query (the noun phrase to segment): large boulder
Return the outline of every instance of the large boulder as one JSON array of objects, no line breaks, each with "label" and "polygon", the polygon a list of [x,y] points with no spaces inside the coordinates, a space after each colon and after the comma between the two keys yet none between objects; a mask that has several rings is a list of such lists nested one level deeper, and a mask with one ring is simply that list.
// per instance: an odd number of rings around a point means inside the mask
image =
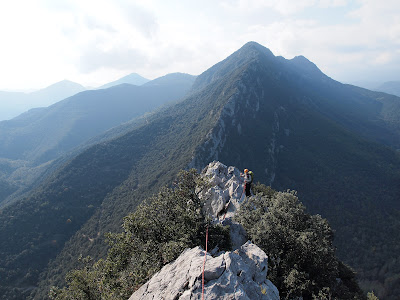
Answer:
[{"label": "large boulder", "polygon": [[[222,252],[214,257],[207,252],[204,273],[205,282],[204,289],[204,299],[264,299],[275,300],[279,299],[279,293],[277,289],[266,277],[268,269],[268,257],[260,248],[249,241],[233,252]],[[185,300],[202,299],[202,272],[205,255],[205,251],[199,247],[185,250],[175,261],[165,266],[157,273],[145,284],[132,295],[129,300],[164,299]]]}]

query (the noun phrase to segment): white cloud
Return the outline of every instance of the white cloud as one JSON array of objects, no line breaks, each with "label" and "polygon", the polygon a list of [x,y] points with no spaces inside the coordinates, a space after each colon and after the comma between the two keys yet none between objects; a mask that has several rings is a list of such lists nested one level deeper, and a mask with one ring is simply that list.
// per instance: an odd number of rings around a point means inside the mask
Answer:
[{"label": "white cloud", "polygon": [[318,6],[321,7],[325,8],[336,7],[342,7],[348,5],[348,3],[351,1],[347,0],[319,0],[318,2]]},{"label": "white cloud", "polygon": [[66,78],[85,84],[98,85],[113,80],[130,72],[137,72],[148,78],[152,78],[176,71],[198,74],[227,56],[252,39],[271,49],[274,54],[290,58],[296,55],[304,55],[335,79],[346,80],[359,76],[389,76],[385,69],[399,68],[400,30],[400,3],[396,0],[386,0],[383,5],[380,0],[305,0],[291,1],[287,0],[187,1],[172,0],[168,1],[92,0],[39,0],[0,1],[0,34],[2,41],[0,52],[0,89],[9,88],[41,87]]},{"label": "white cloud", "polygon": [[222,6],[230,10],[238,10],[244,12],[249,12],[256,11],[262,9],[271,9],[276,11],[283,15],[289,15],[297,13],[303,10],[308,7],[315,5],[317,1],[315,0],[298,0],[294,1],[286,0],[238,0],[236,1],[226,1],[222,2]]},{"label": "white cloud", "polygon": [[142,68],[147,65],[147,58],[140,50],[129,47],[116,47],[108,50],[94,49],[88,49],[80,58],[80,62],[79,69],[84,73],[91,73],[96,70],[102,68],[107,68],[112,69],[129,71],[129,70]]},{"label": "white cloud", "polygon": [[275,9],[280,13],[284,15],[290,15],[298,13],[309,7],[310,7],[316,4],[316,0],[300,0],[296,1],[284,0],[280,0],[282,1],[276,0],[278,1],[274,1],[273,6],[272,4],[271,8]]},{"label": "white cloud", "polygon": [[126,20],[137,30],[143,34],[147,37],[151,37],[155,35],[157,31],[159,26],[155,17],[151,12],[144,8],[130,1],[122,2],[122,4],[119,8],[122,16],[125,16]]},{"label": "white cloud", "polygon": [[[39,76],[47,72],[51,73],[53,69],[59,68],[64,69],[64,64],[71,63],[69,56],[72,46],[63,36],[58,34],[58,28],[56,24],[63,22],[62,18],[58,18],[36,7],[33,2],[27,2],[22,5],[17,1],[5,1],[0,4],[0,35],[2,39],[2,47],[0,47],[0,63],[2,70],[0,73],[0,82],[12,86],[12,82],[22,83],[32,81],[32,84],[39,83]],[[65,58],[60,62],[60,57]]]},{"label": "white cloud", "polygon": [[222,6],[230,10],[234,10],[245,11],[249,12],[254,11],[268,9],[273,10],[284,16],[288,16],[300,13],[309,8],[316,7],[328,8],[335,7],[339,7],[346,6],[349,2],[349,0],[295,0],[297,1],[289,0],[238,0],[234,1],[223,1]]},{"label": "white cloud", "polygon": [[[393,69],[395,64],[400,70],[399,60],[400,38],[399,14],[400,5],[392,1],[385,7],[377,1],[362,1],[355,11],[345,16],[348,22],[337,24],[333,22],[325,23],[318,19],[304,19],[303,15],[285,17],[278,21],[263,25],[253,26],[247,36],[251,36],[258,40],[265,40],[264,44],[272,50],[276,55],[280,55],[290,58],[296,55],[304,55],[314,62],[324,71],[336,79],[346,81],[353,81],[375,77],[375,80],[390,80],[389,76],[395,76],[393,72],[389,73],[386,69]],[[346,4],[330,2],[330,5],[341,5]],[[325,11],[327,20],[330,16],[329,11]],[[391,80],[399,80],[400,76],[398,75]]]},{"label": "white cloud", "polygon": [[395,57],[393,53],[391,52],[385,51],[380,53],[379,53],[376,57],[372,62],[373,64],[380,65],[385,65],[393,61]]}]

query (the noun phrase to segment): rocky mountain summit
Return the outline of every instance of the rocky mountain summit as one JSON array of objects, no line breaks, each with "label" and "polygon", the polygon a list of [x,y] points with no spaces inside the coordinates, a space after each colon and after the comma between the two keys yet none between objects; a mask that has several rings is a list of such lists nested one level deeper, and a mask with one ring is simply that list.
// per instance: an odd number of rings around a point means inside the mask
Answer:
[{"label": "rocky mountain summit", "polygon": [[208,253],[200,247],[185,250],[175,261],[165,266],[145,284],[131,296],[129,300],[160,299],[202,299],[202,284],[203,264],[205,259],[204,272],[204,299],[280,299],[278,289],[266,278],[268,270],[268,258],[264,251],[254,244],[247,240],[246,233],[242,226],[231,219],[246,198],[243,192],[243,180],[238,169],[234,167],[228,167],[219,162],[213,161],[201,173],[202,178],[206,180],[206,187],[198,191],[199,196],[205,203],[203,209],[211,217],[214,222],[219,222],[225,225],[230,225],[232,244],[234,251],[226,252],[219,252],[217,248]]}]

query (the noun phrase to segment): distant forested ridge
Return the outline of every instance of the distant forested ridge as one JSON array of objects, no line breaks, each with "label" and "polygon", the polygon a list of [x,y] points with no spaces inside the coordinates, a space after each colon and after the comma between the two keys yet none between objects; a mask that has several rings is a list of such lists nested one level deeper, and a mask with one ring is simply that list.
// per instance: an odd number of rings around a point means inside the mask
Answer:
[{"label": "distant forested ridge", "polygon": [[[51,162],[65,155],[71,156],[70,151],[80,152],[75,148],[95,144],[97,136],[102,135],[107,131],[113,129],[114,137],[119,132],[115,128],[147,114],[162,106],[179,100],[188,92],[193,83],[195,76],[175,72],[146,83],[143,87],[126,84],[115,86],[108,89],[85,91],[48,107],[31,110],[11,120],[0,122],[0,165],[2,161],[4,168],[0,168],[0,181],[11,186],[17,186],[16,191],[21,191],[35,184],[35,180],[45,177],[45,173]],[[13,201],[16,197],[12,188],[0,193],[0,206]]]},{"label": "distant forested ridge", "polygon": [[12,119],[29,110],[40,107],[46,107],[66,98],[86,90],[86,88],[77,83],[66,80],[63,80],[42,89],[31,92],[18,92],[0,91],[0,121]]}]

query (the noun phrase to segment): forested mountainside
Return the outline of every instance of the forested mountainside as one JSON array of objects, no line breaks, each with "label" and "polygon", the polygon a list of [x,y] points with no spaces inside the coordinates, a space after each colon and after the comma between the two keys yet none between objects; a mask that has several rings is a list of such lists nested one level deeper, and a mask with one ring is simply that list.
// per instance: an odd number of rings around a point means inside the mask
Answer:
[{"label": "forested mountainside", "polygon": [[66,99],[46,108],[31,110],[11,120],[0,122],[0,159],[5,168],[0,170],[0,180],[7,188],[0,196],[0,201],[5,203],[11,201],[8,197],[18,190],[33,183],[36,176],[40,177],[50,161],[58,158],[73,149],[109,129],[129,121],[162,106],[167,103],[171,103],[180,99],[187,93],[196,77],[186,74],[170,74],[151,81],[145,86],[136,86],[125,84],[102,90],[86,91]]},{"label": "forested mountainside", "polygon": [[[275,56],[267,49],[255,43],[248,43],[229,57],[197,77],[191,92],[182,102],[153,114],[135,129],[122,136],[101,143],[82,152],[59,169],[32,194],[19,202],[4,209],[0,215],[0,267],[4,294],[28,293],[24,288],[35,287],[31,296],[41,300],[51,286],[62,283],[65,272],[76,265],[79,254],[103,257],[107,250],[103,242],[104,234],[109,231],[118,231],[124,217],[149,195],[155,193],[164,185],[170,185],[177,171],[192,166],[201,169],[212,160],[219,160],[225,164],[254,170],[255,179],[280,190],[295,189],[310,212],[319,214],[328,219],[335,231],[339,257],[355,269],[363,286],[378,292],[387,299],[393,299],[397,292],[400,262],[399,257],[399,202],[400,158],[396,149],[399,143],[398,120],[389,112],[400,107],[399,98],[340,84],[326,76],[313,64],[302,57],[289,60]],[[25,261],[36,261],[27,277]],[[34,220],[36,228],[31,227]]]}]

